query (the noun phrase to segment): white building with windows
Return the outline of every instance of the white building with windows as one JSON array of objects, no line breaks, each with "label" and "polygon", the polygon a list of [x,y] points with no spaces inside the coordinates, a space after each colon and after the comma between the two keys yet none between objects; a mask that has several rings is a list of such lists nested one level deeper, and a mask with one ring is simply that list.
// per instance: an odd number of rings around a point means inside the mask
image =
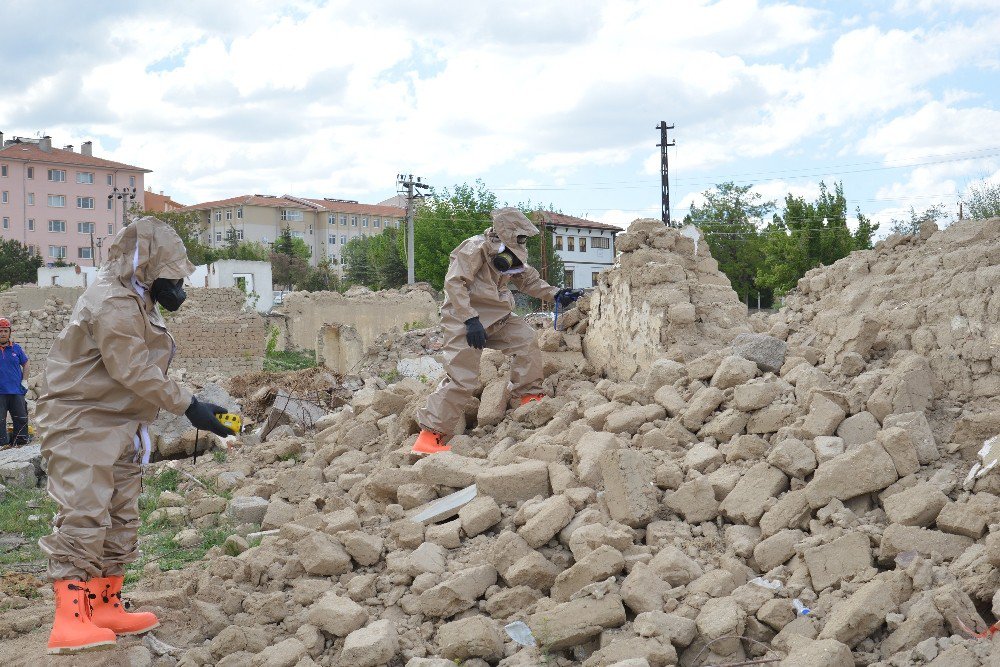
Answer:
[{"label": "white building with windows", "polygon": [[615,235],[624,231],[616,226],[552,212],[541,211],[535,213],[535,221],[551,243],[556,253],[564,261],[565,271],[564,287],[579,288],[588,288],[596,285],[599,273],[613,264],[615,256]]}]

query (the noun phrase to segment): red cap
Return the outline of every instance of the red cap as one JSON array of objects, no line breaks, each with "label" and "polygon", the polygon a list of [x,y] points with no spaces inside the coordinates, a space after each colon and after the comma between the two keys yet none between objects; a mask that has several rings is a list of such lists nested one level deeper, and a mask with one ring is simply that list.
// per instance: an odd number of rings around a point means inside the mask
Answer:
[{"label": "red cap", "polygon": [[9,320],[5,318],[0,318],[0,328],[11,328],[11,324]]}]

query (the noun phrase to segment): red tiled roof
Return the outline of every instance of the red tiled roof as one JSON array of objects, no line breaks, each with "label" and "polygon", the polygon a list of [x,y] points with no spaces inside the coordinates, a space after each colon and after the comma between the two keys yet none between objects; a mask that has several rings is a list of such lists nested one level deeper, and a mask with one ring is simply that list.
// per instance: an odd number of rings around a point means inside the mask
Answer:
[{"label": "red tiled roof", "polygon": [[547,226],[555,225],[578,228],[608,230],[614,232],[624,232],[625,230],[617,226],[589,220],[563,214],[546,211],[539,211],[535,214],[541,214]]},{"label": "red tiled roof", "polygon": [[308,210],[312,207],[303,204],[283,197],[257,194],[250,194],[186,206],[183,210],[190,211],[241,206],[255,206],[279,208],[290,208]]},{"label": "red tiled roof", "polygon": [[7,160],[39,162],[61,165],[96,167],[111,169],[124,169],[150,173],[151,170],[110,160],[85,155],[73,151],[53,147],[47,151],[43,150],[37,143],[13,143],[0,149],[0,158]]},{"label": "red tiled roof", "polygon": [[354,203],[335,200],[304,198],[305,201],[312,202],[331,212],[357,214],[364,214],[386,216],[401,217],[405,217],[405,209],[393,206]]},{"label": "red tiled roof", "polygon": [[148,190],[144,193],[145,205],[146,210],[162,212],[167,210],[167,205],[171,206],[172,210],[177,209],[184,208],[184,205],[172,200],[171,196],[159,194]]}]

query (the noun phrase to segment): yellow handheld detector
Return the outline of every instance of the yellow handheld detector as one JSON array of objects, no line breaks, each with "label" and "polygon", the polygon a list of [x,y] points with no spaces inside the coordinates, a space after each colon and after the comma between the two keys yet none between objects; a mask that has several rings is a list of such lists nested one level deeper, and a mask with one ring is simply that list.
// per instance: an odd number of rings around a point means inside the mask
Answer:
[{"label": "yellow handheld detector", "polygon": [[241,431],[242,421],[239,415],[231,413],[224,413],[216,415],[220,422],[225,426],[234,432],[234,434],[239,434]]}]

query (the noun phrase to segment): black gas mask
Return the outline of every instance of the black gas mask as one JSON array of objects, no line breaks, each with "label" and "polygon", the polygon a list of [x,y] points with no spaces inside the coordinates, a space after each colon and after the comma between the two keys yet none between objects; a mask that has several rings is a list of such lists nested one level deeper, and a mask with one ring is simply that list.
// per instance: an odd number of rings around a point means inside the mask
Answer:
[{"label": "black gas mask", "polygon": [[[516,255],[507,248],[494,257],[493,262],[494,266],[501,272],[507,271],[519,267],[523,265]],[[516,235],[516,243],[521,246],[525,246],[528,236],[526,235]]]},{"label": "black gas mask", "polygon": [[173,312],[178,310],[186,298],[186,294],[183,288],[183,279],[178,279],[156,278],[153,283],[150,290],[150,294],[153,300],[167,310]]}]

